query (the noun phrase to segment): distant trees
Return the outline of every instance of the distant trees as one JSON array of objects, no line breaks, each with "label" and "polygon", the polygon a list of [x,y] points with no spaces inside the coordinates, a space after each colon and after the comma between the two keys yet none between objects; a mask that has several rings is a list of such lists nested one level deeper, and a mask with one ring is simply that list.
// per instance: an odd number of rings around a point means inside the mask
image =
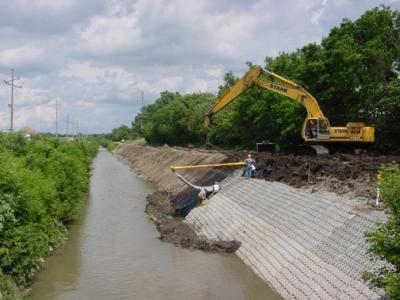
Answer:
[{"label": "distant trees", "polygon": [[110,136],[112,141],[117,141],[126,140],[134,138],[134,135],[132,129],[125,125],[123,125],[121,126],[113,129]]},{"label": "distant trees", "polygon": [[205,129],[203,125],[203,118],[205,113],[215,98],[212,94],[206,93],[196,93],[184,95],[177,93],[172,93],[167,91],[161,93],[160,98],[157,99],[154,104],[146,105],[136,117],[132,124],[133,132],[144,137],[148,143],[159,145],[164,144],[178,145],[199,144],[205,141]]}]

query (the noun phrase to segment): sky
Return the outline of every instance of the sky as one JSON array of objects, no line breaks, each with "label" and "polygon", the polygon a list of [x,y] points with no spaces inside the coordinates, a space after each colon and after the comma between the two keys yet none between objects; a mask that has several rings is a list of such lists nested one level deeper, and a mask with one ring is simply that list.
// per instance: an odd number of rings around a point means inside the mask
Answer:
[{"label": "sky", "polygon": [[216,93],[225,73],[230,70],[241,77],[247,69],[246,60],[263,66],[265,56],[274,56],[283,51],[292,51],[312,42],[320,43],[322,38],[328,35],[331,28],[339,25],[344,17],[355,21],[365,10],[384,4],[400,10],[400,0],[177,0],[0,0],[0,130],[10,129],[10,104],[11,88],[3,82],[11,78],[11,69],[15,69],[15,75],[19,77],[15,84],[23,87],[14,89],[14,125],[16,129],[29,126],[39,131],[55,132],[56,102],[58,107],[59,133],[75,130],[87,133],[105,133],[121,125],[129,125],[142,106],[141,94],[143,90],[143,104],[150,104],[165,90],[182,93],[205,92]]}]

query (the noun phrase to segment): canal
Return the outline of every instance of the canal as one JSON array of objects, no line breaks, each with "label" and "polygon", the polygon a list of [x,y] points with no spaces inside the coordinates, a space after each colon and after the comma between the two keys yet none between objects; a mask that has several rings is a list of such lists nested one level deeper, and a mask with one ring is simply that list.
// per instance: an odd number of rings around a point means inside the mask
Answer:
[{"label": "canal", "polygon": [[234,254],[206,253],[201,251],[183,249],[160,241],[155,227],[148,219],[144,212],[147,195],[155,190],[153,186],[141,180],[137,176],[105,150],[100,151],[93,164],[89,199],[76,222],[71,226],[68,240],[48,258],[43,269],[36,277],[29,299],[176,299],[279,299],[267,285],[262,281]]}]

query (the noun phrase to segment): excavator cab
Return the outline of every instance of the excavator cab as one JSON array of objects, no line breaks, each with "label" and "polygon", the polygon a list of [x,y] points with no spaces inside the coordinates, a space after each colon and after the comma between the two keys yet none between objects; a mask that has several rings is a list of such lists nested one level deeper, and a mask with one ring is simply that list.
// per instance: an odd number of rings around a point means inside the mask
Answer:
[{"label": "excavator cab", "polygon": [[327,118],[307,118],[306,120],[304,136],[306,137],[306,140],[327,140],[330,138],[330,134],[329,130],[330,126],[329,121]]}]

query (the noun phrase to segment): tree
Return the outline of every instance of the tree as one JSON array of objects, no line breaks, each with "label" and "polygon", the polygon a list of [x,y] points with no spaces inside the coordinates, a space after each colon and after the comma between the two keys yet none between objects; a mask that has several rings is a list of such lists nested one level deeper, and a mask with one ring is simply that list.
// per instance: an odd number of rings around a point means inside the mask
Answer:
[{"label": "tree", "polygon": [[132,131],[128,126],[124,125],[121,126],[113,129],[111,134],[111,138],[114,142],[115,141],[127,140],[133,137],[133,135]]},{"label": "tree", "polygon": [[378,224],[377,228],[373,231],[366,233],[367,239],[370,243],[369,252],[374,260],[378,258],[388,263],[375,273],[367,272],[364,273],[364,279],[368,281],[372,286],[376,287],[383,288],[390,299],[400,299],[400,165],[393,165],[382,168],[380,173],[382,177],[380,184],[382,195],[389,213],[387,222]]},{"label": "tree", "polygon": [[167,91],[163,91],[165,92],[161,92],[160,97],[153,104],[145,105],[141,110],[132,123],[132,129],[133,133],[137,136],[144,136],[144,130],[147,123],[148,126],[150,122],[151,123],[154,113],[162,107],[166,105],[170,102],[179,97],[180,97],[180,94],[176,92],[174,93]]},{"label": "tree", "polygon": [[[212,94],[204,93],[195,93],[182,96],[178,93],[162,92],[160,98],[147,108],[141,118],[142,133],[148,143],[160,145],[163,144],[180,145],[195,144],[199,145],[204,142],[205,132],[203,125],[203,116],[215,98]],[[138,123],[139,117],[134,122],[134,128]]]}]

